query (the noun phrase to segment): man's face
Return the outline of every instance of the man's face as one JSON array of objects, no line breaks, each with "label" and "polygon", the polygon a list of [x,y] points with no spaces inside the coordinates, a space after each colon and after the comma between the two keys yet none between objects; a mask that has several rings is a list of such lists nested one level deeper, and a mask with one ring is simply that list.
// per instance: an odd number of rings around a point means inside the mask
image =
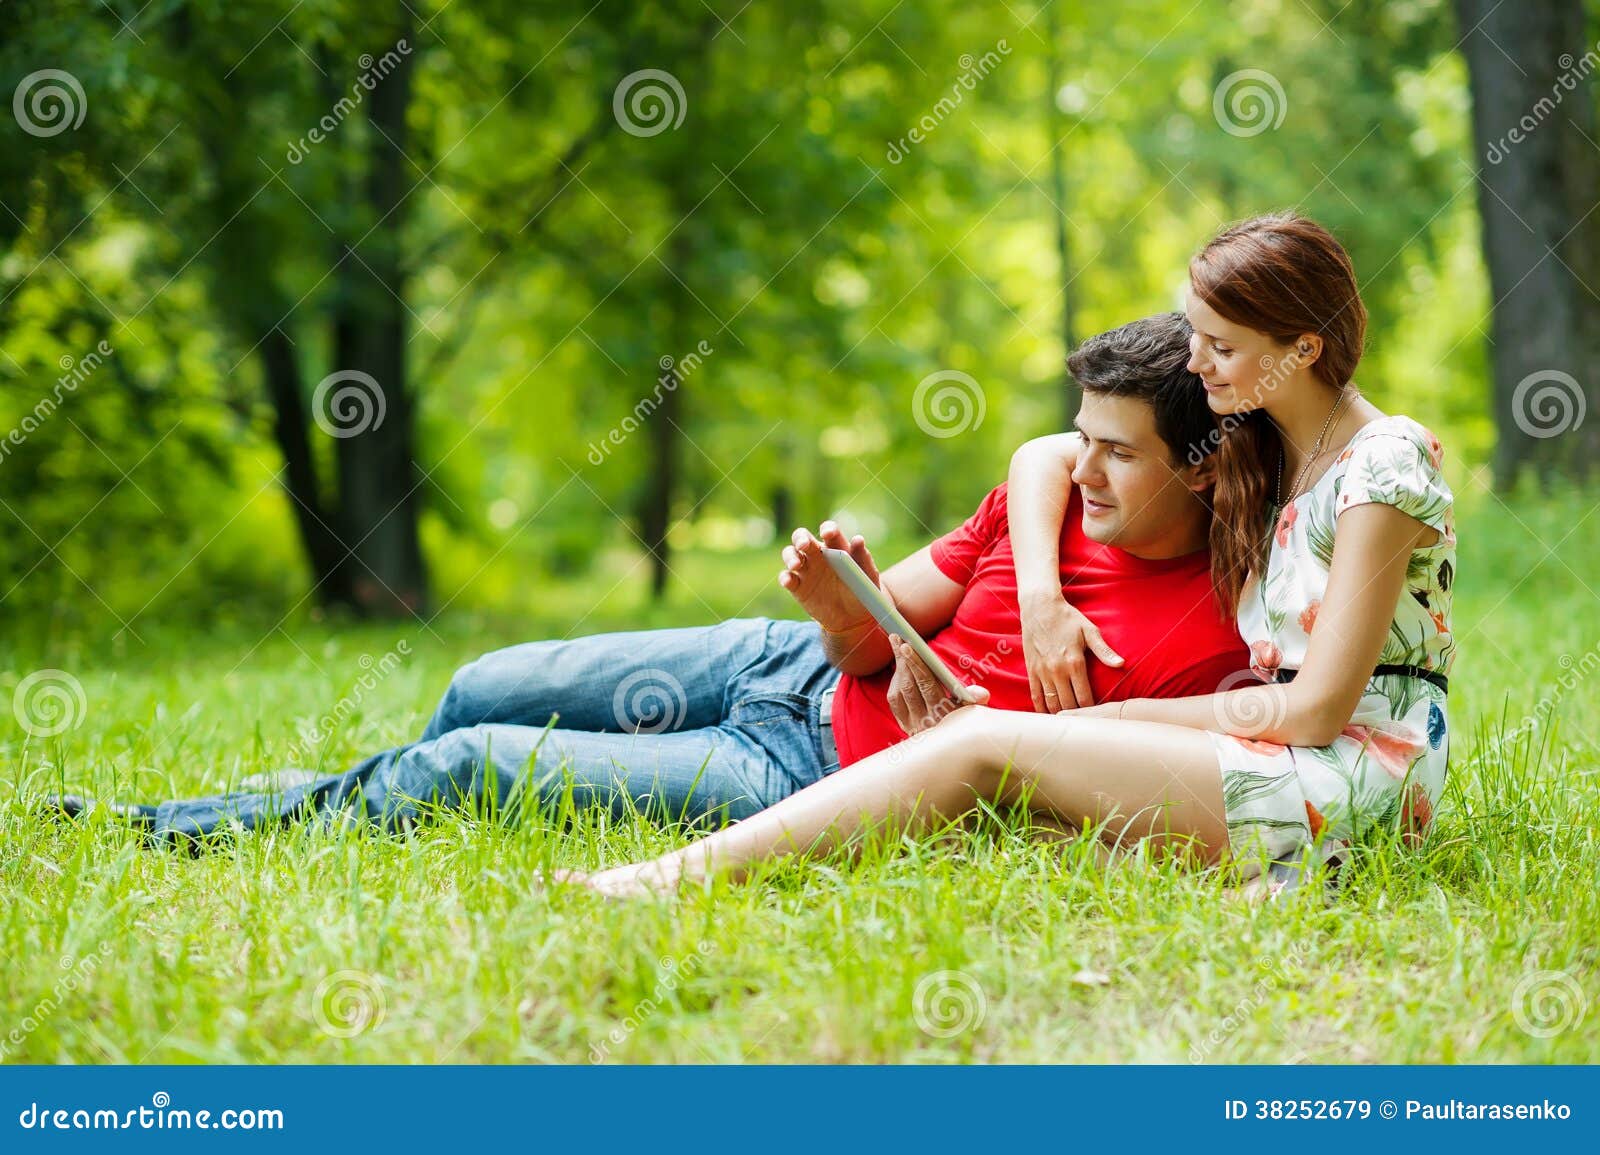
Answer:
[{"label": "man's face", "polygon": [[1072,478],[1083,499],[1082,529],[1091,540],[1136,552],[1170,537],[1176,525],[1196,511],[1195,489],[1203,488],[1209,478],[1209,465],[1193,466],[1175,459],[1157,431],[1153,407],[1142,400],[1085,391],[1075,426],[1084,440]]}]

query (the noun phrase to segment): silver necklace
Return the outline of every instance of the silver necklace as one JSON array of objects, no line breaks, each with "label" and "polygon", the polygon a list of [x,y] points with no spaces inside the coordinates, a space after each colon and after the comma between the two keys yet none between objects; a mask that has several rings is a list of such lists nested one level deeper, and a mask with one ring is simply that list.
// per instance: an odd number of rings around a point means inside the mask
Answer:
[{"label": "silver necklace", "polygon": [[1274,490],[1277,506],[1281,509],[1298,497],[1305,478],[1311,467],[1320,456],[1327,436],[1340,412],[1351,394],[1350,389],[1346,387],[1341,389],[1340,395],[1317,437],[1309,454],[1296,479],[1293,491],[1287,501],[1282,498],[1282,480],[1283,466],[1286,455],[1281,443]]}]

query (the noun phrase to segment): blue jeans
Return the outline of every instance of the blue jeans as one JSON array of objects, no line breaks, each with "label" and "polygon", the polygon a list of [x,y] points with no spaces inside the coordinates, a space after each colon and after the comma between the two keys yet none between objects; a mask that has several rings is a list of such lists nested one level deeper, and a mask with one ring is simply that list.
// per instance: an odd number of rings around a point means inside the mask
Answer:
[{"label": "blue jeans", "polygon": [[156,807],[156,834],[199,837],[238,823],[251,830],[307,815],[353,812],[390,831],[409,825],[434,806],[493,805],[506,814],[531,804],[552,812],[570,791],[573,806],[604,806],[621,816],[631,807],[659,820],[715,823],[749,817],[838,768],[824,762],[820,701],[840,676],[824,658],[818,626],[811,622],[742,618],[707,627],[606,634],[565,641],[532,642],[492,652],[459,669],[420,739],[372,756],[348,771],[284,789],[166,802]]}]

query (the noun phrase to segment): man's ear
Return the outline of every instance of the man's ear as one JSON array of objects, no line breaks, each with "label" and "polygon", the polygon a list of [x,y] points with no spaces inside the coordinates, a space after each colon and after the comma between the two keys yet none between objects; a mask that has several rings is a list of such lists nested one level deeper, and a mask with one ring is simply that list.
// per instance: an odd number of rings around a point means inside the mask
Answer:
[{"label": "man's ear", "polygon": [[1213,487],[1217,479],[1217,454],[1214,452],[1204,457],[1199,463],[1186,466],[1186,486],[1196,493]]}]

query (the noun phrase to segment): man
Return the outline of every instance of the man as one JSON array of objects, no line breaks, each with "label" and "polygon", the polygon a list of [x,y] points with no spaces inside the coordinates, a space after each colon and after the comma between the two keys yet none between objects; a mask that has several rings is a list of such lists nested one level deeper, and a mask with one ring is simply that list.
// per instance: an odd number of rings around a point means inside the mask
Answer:
[{"label": "man", "polygon": [[[271,791],[109,809],[161,838],[200,837],[236,822],[256,829],[308,813],[334,815],[353,809],[388,829],[408,826],[434,805],[492,801],[503,813],[532,802],[548,812],[570,802],[693,822],[741,819],[931,723],[948,703],[922,663],[893,645],[821,557],[822,544],[848,549],[943,660],[999,709],[1033,710],[1002,484],[965,524],[878,575],[865,543],[824,522],[820,539],[797,529],[780,579],[813,621],[733,620],[710,626],[529,643],[490,653],[459,670],[419,740],[375,755],[341,775],[286,777]],[[1206,548],[1215,425],[1198,380],[1186,371],[1189,331],[1180,314],[1153,316],[1090,339],[1068,362],[1085,395],[1077,426],[1084,441],[1061,539],[1062,591],[1124,661],[1090,666],[1088,680],[1097,701],[1209,693],[1250,662],[1239,637],[1213,604]],[[75,815],[97,804],[63,797],[57,807]]]}]

